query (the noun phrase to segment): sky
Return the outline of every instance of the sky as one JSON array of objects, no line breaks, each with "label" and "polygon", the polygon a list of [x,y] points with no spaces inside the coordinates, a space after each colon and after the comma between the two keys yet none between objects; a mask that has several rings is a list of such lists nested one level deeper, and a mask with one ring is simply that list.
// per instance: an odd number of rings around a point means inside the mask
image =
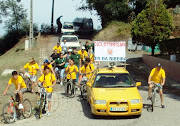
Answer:
[{"label": "sky", "polygon": [[[83,0],[53,0],[55,1],[54,12],[54,25],[56,25],[56,19],[60,16],[62,15],[63,16],[61,19],[62,25],[64,21],[65,22],[72,22],[76,17],[80,17],[92,18],[93,20],[95,30],[96,29],[101,26],[101,23],[98,16],[97,17],[96,11],[91,11],[93,12],[87,11],[79,11],[76,9],[82,5],[81,1]],[[43,23],[51,25],[49,24],[51,24],[52,3],[52,0],[33,0],[33,19],[34,23],[38,24],[39,28]],[[28,18],[29,20],[30,12],[30,0],[21,0],[21,2],[23,5],[25,9],[27,9]],[[1,25],[0,23],[0,35],[1,37],[4,33],[5,35],[4,23],[2,23]],[[3,22],[6,20],[4,18]]]}]

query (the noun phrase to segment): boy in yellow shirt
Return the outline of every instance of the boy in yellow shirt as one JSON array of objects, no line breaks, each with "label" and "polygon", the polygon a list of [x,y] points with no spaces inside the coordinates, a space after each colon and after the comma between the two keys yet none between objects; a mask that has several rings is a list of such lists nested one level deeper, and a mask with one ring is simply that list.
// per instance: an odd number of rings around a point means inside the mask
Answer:
[{"label": "boy in yellow shirt", "polygon": [[32,91],[30,92],[34,93],[34,84],[36,81],[37,75],[36,77],[37,73],[38,69],[39,71],[39,67],[37,63],[36,63],[34,58],[31,58],[29,62],[28,64],[27,62],[27,64],[23,66],[23,70],[25,74],[24,68],[25,69],[28,69],[28,74],[26,75],[30,78],[32,87]]},{"label": "boy in yellow shirt", "polygon": [[164,108],[165,108],[164,104],[163,95],[163,87],[165,83],[165,79],[166,77],[165,72],[162,68],[162,66],[159,62],[156,67],[157,68],[153,68],[150,74],[148,79],[149,89],[148,95],[149,95],[148,99],[152,98],[151,97],[152,88],[154,85],[153,86],[152,82],[158,84],[158,87],[161,100],[161,107]]},{"label": "boy in yellow shirt", "polygon": [[61,48],[59,41],[57,44],[57,46],[55,46],[54,45],[53,50],[57,50],[57,53],[60,54],[62,50],[62,46]]},{"label": "boy in yellow shirt", "polygon": [[[67,66],[65,71],[67,72],[67,80],[68,82],[71,78],[73,81],[73,88],[72,86],[73,90],[74,91],[76,79],[76,75],[78,72],[78,68],[75,64],[74,66],[74,60],[72,59],[70,59],[70,65],[69,63],[68,68]],[[68,91],[70,89],[67,89],[67,93]],[[74,92],[73,93],[74,95]]]},{"label": "boy in yellow shirt", "polygon": [[35,84],[36,86],[38,82],[39,82],[43,83],[43,87],[45,87],[47,92],[48,107],[48,112],[47,110],[46,115],[50,115],[51,106],[51,102],[52,96],[53,88],[56,84],[56,79],[54,75],[54,73],[53,75],[50,71],[50,68],[47,66],[45,66],[44,69],[44,73],[38,80]]},{"label": "boy in yellow shirt", "polygon": [[27,90],[26,84],[25,83],[23,79],[20,75],[19,76],[17,71],[13,71],[12,73],[12,77],[9,79],[8,84],[3,94],[4,95],[6,95],[8,89],[11,84],[14,84],[15,85],[15,89],[16,89],[14,92],[16,95],[18,92],[20,99],[19,109],[23,109],[24,108],[22,104],[23,98],[23,92],[24,94]]}]

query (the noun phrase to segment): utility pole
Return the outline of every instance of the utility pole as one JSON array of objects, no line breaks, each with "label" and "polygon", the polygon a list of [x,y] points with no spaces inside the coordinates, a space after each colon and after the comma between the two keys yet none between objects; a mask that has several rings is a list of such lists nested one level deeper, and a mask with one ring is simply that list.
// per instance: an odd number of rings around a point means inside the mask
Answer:
[{"label": "utility pole", "polygon": [[53,25],[54,13],[54,0],[52,0],[52,13],[51,26],[51,33],[53,33],[54,29]]},{"label": "utility pole", "polygon": [[30,7],[30,31],[29,35],[30,47],[31,49],[33,46],[33,0],[31,0]]}]

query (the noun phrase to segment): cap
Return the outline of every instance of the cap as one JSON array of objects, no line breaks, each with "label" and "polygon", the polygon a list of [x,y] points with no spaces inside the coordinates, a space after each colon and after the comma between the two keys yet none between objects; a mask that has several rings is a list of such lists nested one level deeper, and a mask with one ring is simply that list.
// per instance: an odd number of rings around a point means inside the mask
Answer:
[{"label": "cap", "polygon": [[44,63],[49,63],[48,59],[46,59],[45,58]]},{"label": "cap", "polygon": [[72,52],[72,49],[69,49],[68,52]]},{"label": "cap", "polygon": [[81,49],[85,49],[85,47],[83,45]]},{"label": "cap", "polygon": [[159,67],[163,66],[159,63],[156,65]]}]

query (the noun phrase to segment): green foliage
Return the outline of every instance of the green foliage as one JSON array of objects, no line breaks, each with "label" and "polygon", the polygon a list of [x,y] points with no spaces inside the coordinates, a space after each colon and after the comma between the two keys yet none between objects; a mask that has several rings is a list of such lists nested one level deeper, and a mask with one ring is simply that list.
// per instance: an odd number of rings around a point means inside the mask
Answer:
[{"label": "green foliage", "polygon": [[79,8],[80,9],[85,10],[87,9],[92,10],[96,10],[101,19],[102,22],[102,26],[103,28],[107,26],[108,22],[111,22],[113,20],[123,21],[127,21],[128,17],[130,13],[130,10],[127,0],[85,0],[87,4],[88,5],[85,5]]},{"label": "green foliage", "polygon": [[154,55],[154,48],[156,45],[157,44],[164,40],[168,39],[173,29],[172,20],[172,19],[169,13],[166,9],[162,1],[163,0],[160,0],[157,4],[155,9],[155,4],[153,0],[149,0],[148,4],[146,5],[146,9],[142,11],[142,12],[138,14],[137,18],[133,21],[132,26],[132,34],[133,40],[146,44],[147,46],[151,46],[153,51],[152,50],[152,55]]},{"label": "green foliage", "polygon": [[166,40],[160,43],[160,49],[162,54],[168,53],[169,55],[174,54],[180,53],[180,38],[175,38],[177,39],[172,39]]}]

